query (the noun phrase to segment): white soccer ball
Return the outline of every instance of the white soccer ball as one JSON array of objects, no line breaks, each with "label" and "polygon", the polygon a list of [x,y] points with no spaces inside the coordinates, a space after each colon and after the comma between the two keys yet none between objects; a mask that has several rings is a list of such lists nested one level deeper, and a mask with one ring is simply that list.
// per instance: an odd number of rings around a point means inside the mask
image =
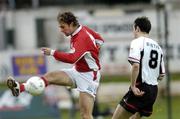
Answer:
[{"label": "white soccer ball", "polygon": [[43,80],[39,77],[37,76],[32,76],[34,77],[29,78],[26,83],[27,87],[27,91],[31,94],[34,95],[38,95],[42,94],[45,88],[45,84]]}]

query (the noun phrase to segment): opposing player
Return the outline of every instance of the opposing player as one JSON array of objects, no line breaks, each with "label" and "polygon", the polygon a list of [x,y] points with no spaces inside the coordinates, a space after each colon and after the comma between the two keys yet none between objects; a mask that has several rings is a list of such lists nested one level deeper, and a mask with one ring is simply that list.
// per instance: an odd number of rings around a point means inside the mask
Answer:
[{"label": "opposing player", "polygon": [[[65,12],[63,13],[59,13],[58,17],[57,18],[59,25],[60,31],[66,35],[71,37],[70,45],[71,51],[68,53],[59,51],[44,47],[45,48],[42,48],[43,53],[48,56],[52,56],[57,60],[67,63],[74,64],[74,67],[69,69],[62,69],[58,71],[49,72],[47,73],[43,76],[41,78],[44,82],[46,86],[50,85],[51,84],[65,86],[75,87],[80,91],[79,98],[80,111],[82,119],[93,119],[92,115],[92,111],[94,103],[94,99],[96,95],[97,89],[99,85],[100,79],[100,71],[99,71],[101,68],[99,60],[99,56],[100,48],[104,41],[100,35],[94,31],[89,28],[85,26],[80,25],[76,17],[73,13],[69,12]],[[27,91],[28,93],[28,85],[25,83],[20,84],[11,77],[9,77],[7,81],[7,86],[11,89],[12,93],[14,96],[18,96],[20,92]]]},{"label": "opposing player", "polygon": [[129,90],[122,99],[118,105],[113,115],[112,119],[139,119],[143,116],[150,116],[152,113],[153,105],[156,99],[158,90],[158,80],[162,80],[165,74],[165,71],[163,57],[163,53],[161,48],[158,44],[157,42],[150,38],[149,37],[148,35],[151,29],[151,24],[148,18],[146,17],[139,17],[134,21],[133,30],[134,35],[135,39],[131,42],[129,55],[128,60],[132,66],[131,71],[131,84]]}]

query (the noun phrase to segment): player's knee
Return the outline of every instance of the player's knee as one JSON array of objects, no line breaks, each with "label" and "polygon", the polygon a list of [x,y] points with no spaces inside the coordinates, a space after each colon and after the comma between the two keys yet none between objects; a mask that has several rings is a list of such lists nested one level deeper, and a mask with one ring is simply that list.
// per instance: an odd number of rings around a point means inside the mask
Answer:
[{"label": "player's knee", "polygon": [[55,80],[56,74],[55,72],[49,72],[44,75],[44,76],[46,80],[50,83],[53,82],[54,78]]},{"label": "player's knee", "polygon": [[140,119],[141,117],[140,113],[137,112],[128,119]]},{"label": "player's knee", "polygon": [[44,77],[49,78],[53,77],[57,74],[56,73],[52,72],[47,72],[44,76]]},{"label": "player's knee", "polygon": [[84,112],[81,112],[80,114],[82,118],[83,119],[92,119],[92,114]]},{"label": "player's knee", "polygon": [[81,114],[83,115],[82,116],[81,115],[82,119],[92,119],[92,115]]}]

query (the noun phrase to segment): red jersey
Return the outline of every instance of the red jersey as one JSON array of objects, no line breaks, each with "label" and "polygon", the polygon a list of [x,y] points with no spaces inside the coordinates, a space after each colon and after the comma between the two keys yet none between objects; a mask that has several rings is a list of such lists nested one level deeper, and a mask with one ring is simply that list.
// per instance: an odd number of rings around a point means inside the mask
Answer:
[{"label": "red jersey", "polygon": [[100,50],[99,46],[103,44],[104,41],[100,35],[94,31],[89,28],[85,26],[79,26],[77,30],[72,34],[70,43],[70,47],[73,52],[69,53],[61,52],[56,50],[53,55],[55,59],[63,62],[68,63],[75,64],[75,67],[77,71],[81,72],[96,71],[100,69],[101,68],[99,60],[99,50]]}]

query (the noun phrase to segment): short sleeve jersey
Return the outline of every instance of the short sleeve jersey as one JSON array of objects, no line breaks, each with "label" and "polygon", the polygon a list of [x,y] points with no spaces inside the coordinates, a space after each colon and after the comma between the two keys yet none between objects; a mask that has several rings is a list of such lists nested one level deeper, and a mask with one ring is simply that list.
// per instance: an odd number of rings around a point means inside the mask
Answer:
[{"label": "short sleeve jersey", "polygon": [[145,37],[140,37],[136,39],[135,39],[131,42],[129,55],[128,60],[131,64],[134,63],[138,63],[140,64],[140,68],[139,75],[137,81],[138,82],[144,83],[152,85],[157,85],[158,83],[158,81],[157,80],[160,74],[164,74],[165,72],[165,70],[163,58],[163,52],[161,48],[156,41],[153,40],[149,38]]}]

